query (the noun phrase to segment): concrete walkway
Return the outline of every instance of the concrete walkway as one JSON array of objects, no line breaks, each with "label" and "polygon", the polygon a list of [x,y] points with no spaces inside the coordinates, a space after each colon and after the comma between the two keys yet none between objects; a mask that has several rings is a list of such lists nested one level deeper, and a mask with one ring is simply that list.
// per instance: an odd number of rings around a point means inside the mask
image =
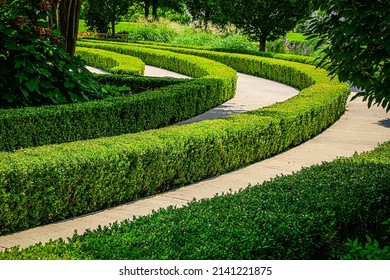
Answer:
[{"label": "concrete walkway", "polygon": [[376,107],[367,110],[367,105],[359,99],[348,103],[346,113],[336,123],[321,134],[309,141],[284,153],[236,171],[175,190],[95,213],[56,223],[31,229],[11,235],[0,237],[0,248],[6,248],[18,245],[25,247],[39,242],[43,243],[51,239],[71,237],[75,229],[80,233],[89,228],[93,229],[100,225],[108,225],[115,221],[121,221],[125,219],[130,219],[134,216],[146,215],[157,209],[171,205],[181,206],[185,205],[194,198],[198,199],[212,197],[217,193],[233,191],[268,180],[280,174],[288,174],[299,170],[303,167],[318,164],[324,161],[330,161],[340,156],[350,156],[355,152],[370,151],[380,143],[390,140],[390,114],[386,114],[384,110]]}]

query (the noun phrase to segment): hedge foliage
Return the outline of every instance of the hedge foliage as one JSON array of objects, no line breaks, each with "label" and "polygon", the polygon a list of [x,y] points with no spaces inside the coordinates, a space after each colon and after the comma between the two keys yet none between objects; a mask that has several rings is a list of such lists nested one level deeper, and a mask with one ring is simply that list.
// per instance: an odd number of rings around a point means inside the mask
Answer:
[{"label": "hedge foliage", "polygon": [[134,75],[143,76],[145,69],[145,63],[141,60],[135,57],[123,55],[116,53],[97,49],[93,50],[89,48],[84,48],[80,47],[76,49],[76,54],[86,61],[88,65],[96,67],[111,73],[119,74]]},{"label": "hedge foliage", "polygon": [[[279,75],[278,79],[288,81],[300,87],[310,86],[302,90],[300,94],[284,102],[248,113],[187,125],[99,139],[24,149],[9,153],[0,153],[0,234],[4,234],[102,209],[224,173],[263,159],[280,152],[300,143],[321,132],[332,123],[344,112],[346,100],[350,91],[348,86],[328,79],[324,70],[317,69],[313,66],[276,60],[256,58],[241,55],[231,60],[237,62],[237,68],[247,66],[250,70],[259,74]],[[208,68],[217,67],[215,76],[226,76],[222,79],[205,77],[186,83],[164,88],[164,95],[159,91],[145,95],[145,98],[161,98],[163,106],[148,107],[142,103],[142,112],[148,112],[151,117],[160,118],[162,124],[173,120],[165,117],[167,97],[180,102],[175,106],[169,107],[168,113],[183,114],[176,108],[191,108],[190,103],[203,108],[213,105],[215,100],[209,97],[210,92],[224,92],[219,101],[227,97],[235,81],[232,76],[225,75],[231,71],[203,59]],[[147,56],[145,49],[107,44],[84,44],[89,46],[104,48],[110,51],[116,50],[133,55]],[[131,113],[126,120],[128,127],[138,120],[137,128],[144,129],[149,124],[142,121],[148,119],[143,115],[135,115]],[[99,103],[91,117],[103,114],[102,120],[111,118],[103,113]],[[164,52],[155,50],[153,59],[164,63]],[[185,98],[177,99],[177,95],[187,91],[190,86],[195,88],[189,92],[199,92],[198,96],[185,93]],[[181,63],[176,63],[180,54],[170,54],[177,72],[181,67]],[[100,122],[98,129],[113,126],[108,122]],[[142,93],[125,100],[136,100]],[[174,121],[180,119],[182,115],[176,115]],[[220,54],[227,60],[230,55]],[[88,130],[80,125],[80,130]],[[192,108],[194,114],[198,108]],[[189,56],[188,59],[199,60]],[[91,131],[97,128],[91,126]]]},{"label": "hedge foliage", "polygon": [[[236,85],[236,71],[222,64],[204,58],[177,54],[165,51],[142,48],[133,48],[134,54],[149,64],[174,70],[198,78],[185,84],[175,85],[131,96],[125,96],[97,101],[57,106],[46,106],[31,108],[0,110],[0,151],[11,151],[19,148],[31,147],[56,143],[61,143],[136,132],[148,129],[158,128],[193,117],[227,101],[234,96]],[[119,46],[116,51],[126,52],[128,48]],[[99,50],[96,50],[95,54],[99,54]]]},{"label": "hedge foliage", "polygon": [[368,234],[383,242],[384,230],[380,223],[390,217],[390,141],[371,152],[306,168],[292,175],[278,177],[260,185],[252,186],[238,192],[192,202],[182,208],[169,207],[131,221],[125,221],[79,235],[75,234],[66,244],[63,240],[51,241],[44,245],[38,244],[22,250],[14,248],[0,254],[0,259],[188,259],[337,259],[348,237],[363,237]]},{"label": "hedge foliage", "polygon": [[[224,48],[218,48],[207,46],[198,46],[182,44],[176,44],[159,42],[151,41],[137,41],[132,43],[142,46],[143,45],[150,47],[155,47],[161,49],[173,50],[171,48],[186,49],[189,54],[194,50],[213,51],[228,53],[237,53],[251,55],[255,56],[266,57],[296,62],[314,65],[317,65],[318,62],[316,58],[307,56],[299,55],[278,53],[272,52],[262,52],[251,50],[243,49],[245,50],[236,50],[238,49],[231,50]],[[82,37],[81,40],[86,41],[102,40],[106,41],[117,42],[119,41],[116,39],[105,39],[89,37]],[[184,53],[187,52],[184,50],[180,50]]]},{"label": "hedge foliage", "polygon": [[136,94],[144,91],[156,89],[164,87],[188,82],[190,80],[186,78],[181,78],[159,77],[150,77],[130,76],[118,74],[106,75],[95,74],[94,78],[102,84],[106,84],[119,87],[124,86],[130,87],[132,94]]},{"label": "hedge foliage", "polygon": [[[152,45],[118,42],[109,41],[87,40],[84,39],[77,44],[83,47],[89,47],[121,52],[126,54],[135,55],[135,51],[128,51],[124,52],[124,47],[128,50],[135,49],[141,47],[159,50],[164,50],[173,52],[177,54],[185,54],[204,57],[224,64],[231,67],[240,72],[273,80],[288,84],[299,89],[304,89],[314,84],[313,78],[318,82],[318,78],[328,81],[327,75],[325,70],[311,71],[315,68],[313,66],[286,60],[276,59],[268,57],[262,57],[250,55],[240,54],[225,53],[214,51],[175,47],[169,47],[157,45]],[[284,57],[297,57],[293,55],[285,55]],[[180,68],[172,70],[180,72]],[[313,73],[316,77],[312,77]],[[149,62],[143,59],[147,63]],[[333,83],[337,84],[338,82]]]}]

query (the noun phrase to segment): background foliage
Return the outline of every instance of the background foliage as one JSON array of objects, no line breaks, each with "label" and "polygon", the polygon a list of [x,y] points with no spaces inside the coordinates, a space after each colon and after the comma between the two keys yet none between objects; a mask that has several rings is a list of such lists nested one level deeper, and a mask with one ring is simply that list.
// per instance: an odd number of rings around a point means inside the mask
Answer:
[{"label": "background foliage", "polygon": [[313,17],[309,26],[309,31],[313,37],[319,38],[318,46],[320,45],[325,46],[323,50],[325,55],[321,62],[321,66],[326,66],[329,70],[331,75],[338,75],[339,79],[343,81],[350,80],[354,85],[362,90],[357,96],[362,96],[369,106],[373,104],[380,105],[388,111],[390,110],[390,6],[388,0],[375,0],[371,1],[359,0],[352,1],[348,0],[331,0],[319,2],[318,6],[322,12],[319,16]]}]

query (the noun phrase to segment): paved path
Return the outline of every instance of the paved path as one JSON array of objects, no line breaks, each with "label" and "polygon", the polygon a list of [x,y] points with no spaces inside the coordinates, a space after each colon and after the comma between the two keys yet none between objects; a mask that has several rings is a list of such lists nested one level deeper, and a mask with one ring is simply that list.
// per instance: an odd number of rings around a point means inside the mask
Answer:
[{"label": "paved path", "polygon": [[355,151],[359,152],[371,150],[380,143],[390,140],[390,114],[386,114],[383,109],[375,107],[370,109],[359,99],[348,103],[346,113],[332,126],[316,137],[286,152],[236,171],[175,190],[95,213],[72,219],[32,229],[6,236],[0,237],[0,248],[12,247],[18,245],[25,247],[38,242],[45,242],[50,239],[65,238],[72,235],[76,228],[79,234],[88,228],[94,229],[99,225],[107,225],[115,221],[120,221],[126,219],[132,219],[133,216],[146,215],[159,208],[171,205],[181,206],[186,204],[194,198],[199,199],[211,197],[218,193],[233,191],[268,180],[280,174],[288,174],[299,170],[303,167],[318,164],[324,161],[330,161],[340,156],[351,156]]}]

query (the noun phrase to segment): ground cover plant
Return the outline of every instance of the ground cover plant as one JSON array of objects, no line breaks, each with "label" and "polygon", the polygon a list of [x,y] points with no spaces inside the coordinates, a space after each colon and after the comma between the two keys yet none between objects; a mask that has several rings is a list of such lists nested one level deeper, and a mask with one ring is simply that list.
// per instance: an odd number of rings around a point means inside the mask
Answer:
[{"label": "ground cover plant", "polygon": [[390,217],[390,168],[390,141],[380,146],[373,151],[306,168],[292,175],[277,177],[260,185],[252,186],[238,192],[192,202],[182,208],[171,207],[154,212],[150,215],[136,218],[132,221],[125,221],[74,236],[65,242],[61,240],[51,241],[44,245],[40,244],[21,250],[14,248],[0,254],[0,259],[200,259],[336,259],[348,257],[345,244],[349,238],[364,238],[367,234],[379,241],[376,247],[386,249],[382,244],[389,244],[390,236],[381,223]]}]

